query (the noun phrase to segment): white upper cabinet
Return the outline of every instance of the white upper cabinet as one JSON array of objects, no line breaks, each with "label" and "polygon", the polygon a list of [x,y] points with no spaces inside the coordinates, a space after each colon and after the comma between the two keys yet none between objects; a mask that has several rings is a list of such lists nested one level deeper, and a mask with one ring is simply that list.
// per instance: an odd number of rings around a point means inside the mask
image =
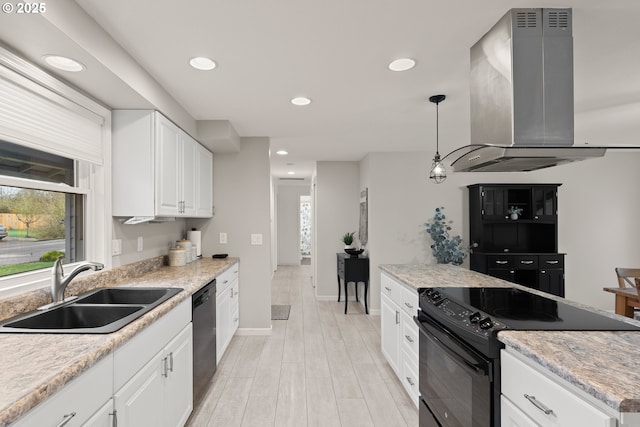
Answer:
[{"label": "white upper cabinet", "polygon": [[212,217],[212,154],[191,137],[158,112],[147,110],[114,110],[112,115],[113,125],[112,153],[113,159],[113,216],[166,217]]}]

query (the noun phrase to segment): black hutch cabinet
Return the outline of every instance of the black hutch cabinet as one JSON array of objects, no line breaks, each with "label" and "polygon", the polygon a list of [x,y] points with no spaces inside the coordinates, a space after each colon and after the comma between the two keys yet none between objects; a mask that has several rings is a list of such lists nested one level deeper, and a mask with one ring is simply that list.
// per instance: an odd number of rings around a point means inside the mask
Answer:
[{"label": "black hutch cabinet", "polygon": [[[562,184],[475,184],[469,186],[469,199],[470,243],[474,249],[470,257],[470,266],[472,270],[560,296],[564,296],[564,254],[558,254],[557,189]],[[509,210],[516,207],[520,212],[517,219],[512,219]]]}]

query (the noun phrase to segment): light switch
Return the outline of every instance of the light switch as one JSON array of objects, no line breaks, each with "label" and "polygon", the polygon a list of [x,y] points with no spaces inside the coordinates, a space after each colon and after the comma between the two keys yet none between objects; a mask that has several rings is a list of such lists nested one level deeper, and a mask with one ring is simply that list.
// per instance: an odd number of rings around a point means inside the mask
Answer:
[{"label": "light switch", "polygon": [[122,240],[120,239],[113,239],[112,242],[112,256],[121,255],[122,251]]},{"label": "light switch", "polygon": [[251,245],[262,245],[262,234],[251,234]]},{"label": "light switch", "polygon": [[222,244],[227,244],[227,233],[221,232],[219,234],[219,243]]}]

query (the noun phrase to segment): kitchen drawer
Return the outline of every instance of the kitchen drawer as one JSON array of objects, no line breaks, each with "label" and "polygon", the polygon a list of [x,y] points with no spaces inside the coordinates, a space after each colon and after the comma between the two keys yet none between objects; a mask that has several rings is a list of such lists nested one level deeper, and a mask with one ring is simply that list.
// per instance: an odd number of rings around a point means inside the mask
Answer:
[{"label": "kitchen drawer", "polygon": [[412,317],[402,312],[402,319],[401,338],[402,346],[417,362],[418,358],[418,350],[419,352],[418,344],[419,334],[418,327],[414,321]]},{"label": "kitchen drawer", "polygon": [[538,255],[514,255],[513,258],[514,268],[521,269],[538,269]]},{"label": "kitchen drawer", "polygon": [[514,257],[509,255],[499,255],[497,256],[493,255],[487,257],[487,269],[498,268],[505,269],[514,267]]},{"label": "kitchen drawer", "polygon": [[[503,349],[501,355],[501,364],[502,394],[525,414],[541,426],[572,426],[613,427],[617,425],[616,418],[589,403],[577,394],[578,389],[572,390],[572,386],[550,372],[543,372],[543,368],[534,367]],[[549,412],[545,413],[545,407]]]},{"label": "kitchen drawer", "polygon": [[398,285],[400,289],[400,297],[401,299],[399,304],[404,311],[410,316],[416,316],[419,302],[418,301],[418,294],[416,289],[411,290],[401,285]]},{"label": "kitchen drawer", "polygon": [[402,288],[397,282],[387,275],[384,272],[381,276],[381,294],[385,295],[391,299],[396,304],[400,305]]},{"label": "kitchen drawer", "polygon": [[217,293],[221,293],[230,286],[232,285],[233,281],[238,279],[238,263],[235,263],[226,270],[220,274],[216,278],[216,287]]},{"label": "kitchen drawer", "polygon": [[416,408],[418,408],[419,398],[420,393],[419,388],[419,384],[418,365],[417,358],[415,359],[403,349],[402,352],[401,363],[401,367],[400,369],[401,375],[400,379],[405,389],[409,395]]},{"label": "kitchen drawer", "polygon": [[559,268],[564,268],[564,255],[560,254],[554,254],[550,255],[539,255],[538,260],[539,258],[539,268],[544,269]]}]

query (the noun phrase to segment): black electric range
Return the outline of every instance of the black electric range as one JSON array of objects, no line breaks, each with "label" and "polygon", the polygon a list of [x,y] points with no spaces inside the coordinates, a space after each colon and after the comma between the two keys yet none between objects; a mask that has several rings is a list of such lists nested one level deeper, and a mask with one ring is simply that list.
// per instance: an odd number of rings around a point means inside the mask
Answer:
[{"label": "black electric range", "polygon": [[514,288],[440,288],[419,289],[419,309],[415,320],[420,329],[419,355],[420,427],[493,427],[500,426],[500,349],[504,347],[497,337],[500,331],[511,330],[626,331],[640,331],[640,327],[633,324],[563,302]]},{"label": "black electric range", "polygon": [[487,356],[492,357],[497,351],[495,343],[497,333],[502,330],[557,330],[580,331],[640,331],[640,327],[630,323],[559,301],[514,288],[442,288],[426,288],[420,290],[420,311],[425,313]]}]

